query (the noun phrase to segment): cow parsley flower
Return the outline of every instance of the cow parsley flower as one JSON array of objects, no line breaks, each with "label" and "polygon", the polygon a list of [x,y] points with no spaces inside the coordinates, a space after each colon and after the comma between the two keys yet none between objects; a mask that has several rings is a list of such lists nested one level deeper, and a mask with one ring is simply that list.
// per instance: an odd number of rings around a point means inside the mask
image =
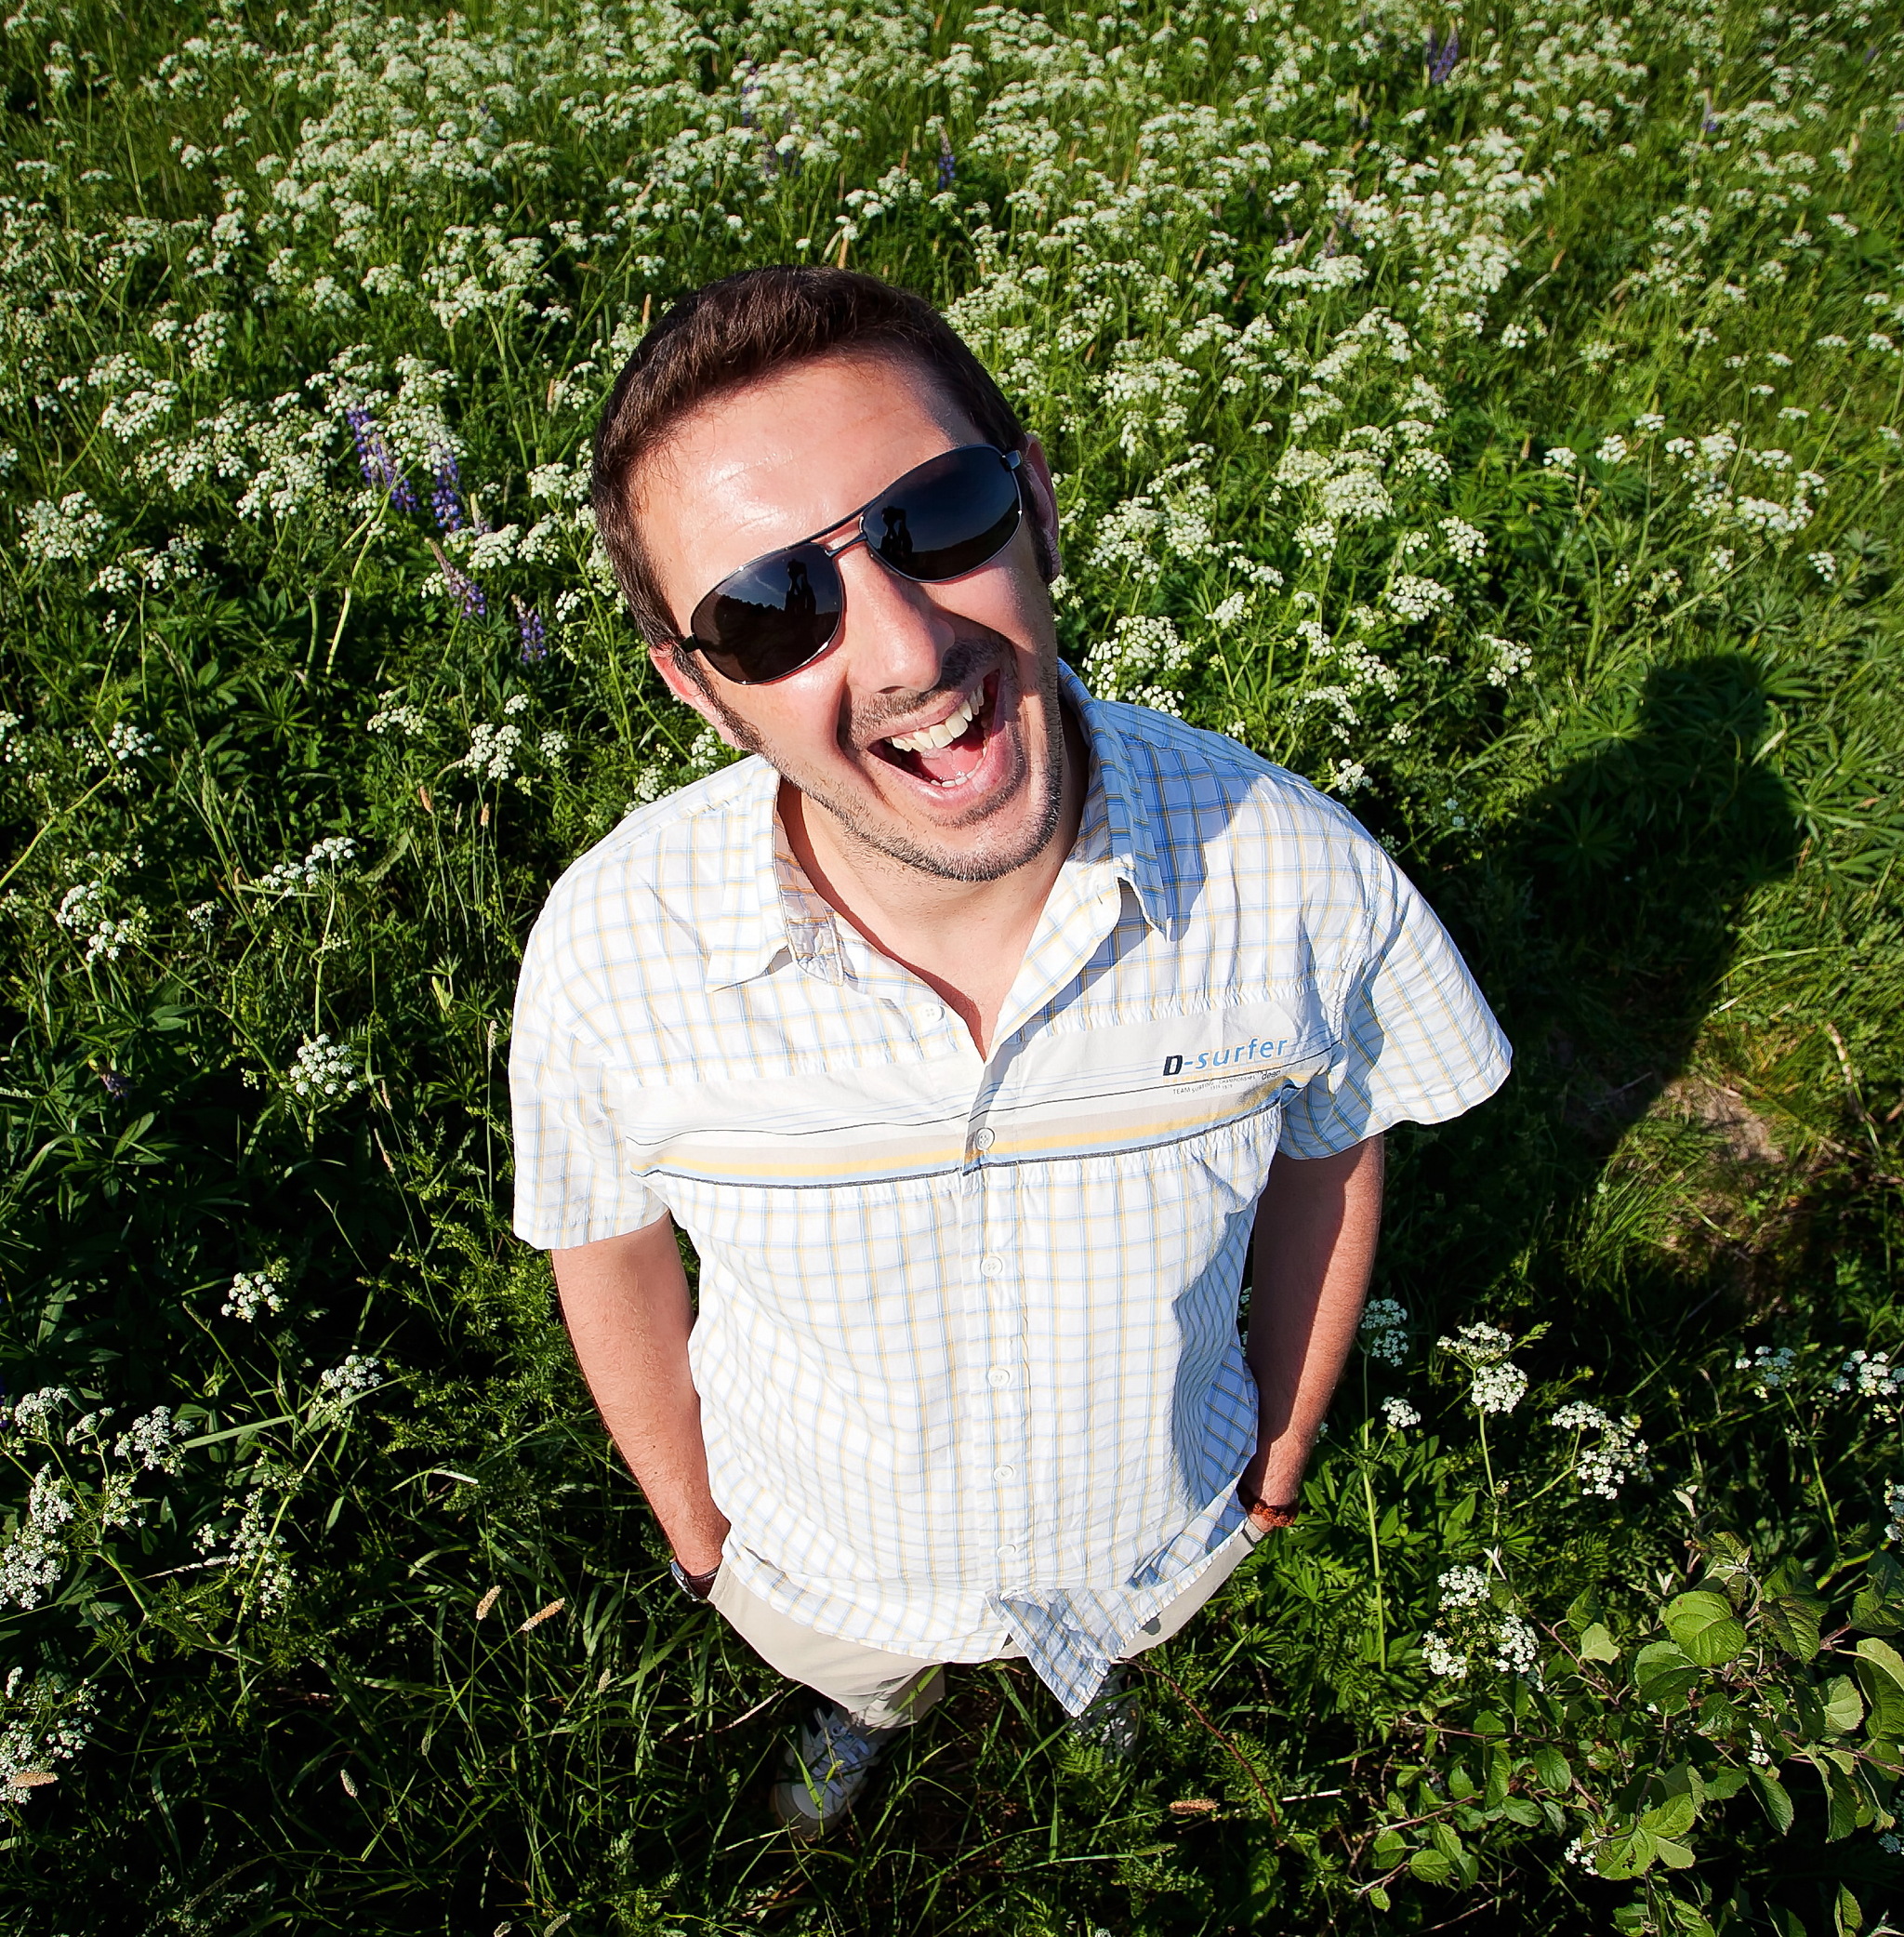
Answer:
[{"label": "cow parsley flower", "polygon": [[1886,1487],[1884,1504],[1888,1521],[1884,1536],[1886,1543],[1894,1545],[1904,1543],[1904,1484],[1893,1483]]},{"label": "cow parsley flower", "polygon": [[113,1448],[114,1457],[136,1462],[145,1470],[177,1473],[184,1461],[180,1446],[185,1430],[175,1422],[170,1407],[161,1406],[135,1420],[116,1441]]},{"label": "cow parsley flower", "polygon": [[1450,551],[1461,564],[1474,564],[1485,554],[1488,543],[1486,536],[1480,529],[1454,516],[1439,520],[1439,527],[1445,536]]},{"label": "cow parsley flower", "polygon": [[1577,454],[1570,446],[1550,446],[1544,453],[1543,461],[1545,467],[1570,473],[1577,465]]},{"label": "cow parsley flower", "polygon": [[327,836],[315,842],[301,861],[286,861],[274,865],[256,884],[259,894],[285,898],[312,886],[329,875],[343,871],[358,851],[355,841],[346,836]]},{"label": "cow parsley flower", "polygon": [[354,1050],[347,1043],[333,1042],[327,1032],[307,1038],[298,1050],[286,1080],[287,1086],[298,1098],[319,1106],[342,1101],[364,1088],[357,1072]]},{"label": "cow parsley flower", "polygon": [[1506,1358],[1514,1344],[1512,1335],[1482,1320],[1461,1325],[1455,1335],[1445,1335],[1437,1341],[1439,1347],[1467,1363],[1473,1371],[1470,1391],[1471,1402],[1482,1413],[1511,1413],[1527,1390],[1527,1375]]},{"label": "cow parsley flower", "polygon": [[277,1280],[267,1271],[234,1274],[226,1301],[220,1307],[221,1315],[236,1317],[247,1322],[255,1322],[261,1311],[274,1317],[284,1309],[281,1288]]},{"label": "cow parsley flower", "polygon": [[1758,1397],[1766,1398],[1790,1383],[1797,1361],[1797,1353],[1792,1347],[1775,1347],[1761,1345],[1750,1358],[1741,1352],[1735,1361],[1735,1370],[1752,1373],[1752,1388]]},{"label": "cow parsley flower", "polygon": [[1607,1499],[1616,1498],[1620,1488],[1634,1469],[1641,1467],[1648,1450],[1646,1442],[1638,1438],[1638,1417],[1615,1418],[1595,1405],[1577,1400],[1558,1409],[1549,1422],[1560,1429],[1599,1435],[1593,1443],[1576,1446],[1573,1467],[1584,1493]]},{"label": "cow parsley flower", "polygon": [[1392,1364],[1400,1364],[1406,1357],[1408,1312],[1399,1302],[1390,1297],[1370,1300],[1360,1320],[1361,1344],[1369,1357]]},{"label": "cow parsley flower", "polygon": [[1872,1400],[1872,1411],[1883,1420],[1895,1421],[1904,1406],[1904,1365],[1893,1366],[1886,1353],[1869,1353],[1859,1347],[1844,1361],[1831,1389],[1839,1395],[1851,1394]]},{"label": "cow parsley flower", "polygon": [[94,1684],[86,1680],[74,1685],[66,1677],[41,1668],[29,1679],[25,1667],[17,1665],[9,1673],[0,1695],[0,1783],[7,1800],[19,1806],[30,1800],[35,1790],[58,1781],[52,1765],[74,1759],[87,1745],[98,1705]]},{"label": "cow parsley flower", "polygon": [[1390,1397],[1382,1401],[1382,1408],[1388,1428],[1393,1431],[1399,1431],[1419,1425],[1422,1416],[1409,1401],[1398,1397]]}]

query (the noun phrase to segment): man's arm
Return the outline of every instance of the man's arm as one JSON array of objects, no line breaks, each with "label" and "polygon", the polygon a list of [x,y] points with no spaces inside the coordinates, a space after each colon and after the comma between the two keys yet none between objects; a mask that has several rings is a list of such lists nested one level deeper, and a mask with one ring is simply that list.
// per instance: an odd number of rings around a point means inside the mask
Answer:
[{"label": "man's arm", "polygon": [[1260,1391],[1258,1451],[1242,1476],[1242,1495],[1279,1506],[1296,1501],[1306,1462],[1353,1342],[1363,1307],[1379,1231],[1384,1167],[1382,1139],[1378,1135],[1329,1158],[1302,1161],[1279,1153],[1274,1160],[1259,1203],[1253,1234],[1253,1285],[1245,1353]]},{"label": "man's arm", "polygon": [[710,1497],[698,1395],[691,1376],[687,1347],[694,1316],[671,1220],[666,1217],[628,1234],[550,1253],[572,1346],[604,1424],[640,1484],[684,1571],[700,1575],[718,1567],[729,1523]]}]

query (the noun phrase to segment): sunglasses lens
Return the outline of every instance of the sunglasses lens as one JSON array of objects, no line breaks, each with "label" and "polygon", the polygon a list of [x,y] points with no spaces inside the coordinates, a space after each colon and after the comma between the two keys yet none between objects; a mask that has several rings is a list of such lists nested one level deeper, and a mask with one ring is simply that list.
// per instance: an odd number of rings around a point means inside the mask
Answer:
[{"label": "sunglasses lens", "polygon": [[888,567],[917,581],[942,581],[971,572],[996,556],[1015,533],[1022,511],[1017,476],[999,452],[987,446],[969,446],[945,453],[909,472],[863,514],[869,546]]},{"label": "sunglasses lens", "polygon": [[741,683],[760,683],[787,676],[817,657],[834,638],[843,607],[842,588],[837,567],[818,545],[801,545],[754,562],[710,591],[696,608],[690,624],[694,643],[724,677]]}]

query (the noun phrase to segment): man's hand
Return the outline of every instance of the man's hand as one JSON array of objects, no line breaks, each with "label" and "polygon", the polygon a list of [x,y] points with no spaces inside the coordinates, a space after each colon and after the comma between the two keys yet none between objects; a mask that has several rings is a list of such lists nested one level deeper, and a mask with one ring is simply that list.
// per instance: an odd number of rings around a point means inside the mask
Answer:
[{"label": "man's hand", "polygon": [[688,1341],[693,1317],[673,1225],[667,1216],[638,1231],[550,1254],[571,1343],[606,1427],[646,1495],[682,1568],[692,1575],[718,1568],[729,1523],[710,1496],[698,1398],[689,1369]]},{"label": "man's hand", "polygon": [[1379,1135],[1329,1159],[1300,1161],[1279,1153],[1273,1161],[1258,1207],[1253,1237],[1253,1286],[1245,1351],[1259,1390],[1258,1451],[1241,1476],[1242,1495],[1282,1506],[1297,1499],[1304,1468],[1359,1323],[1379,1232],[1384,1165],[1382,1141]]}]

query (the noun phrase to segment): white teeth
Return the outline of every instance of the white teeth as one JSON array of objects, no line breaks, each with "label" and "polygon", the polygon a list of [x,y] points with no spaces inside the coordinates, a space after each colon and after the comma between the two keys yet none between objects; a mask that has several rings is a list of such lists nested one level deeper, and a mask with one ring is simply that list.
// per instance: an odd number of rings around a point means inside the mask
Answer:
[{"label": "white teeth", "polygon": [[914,734],[889,737],[887,744],[899,751],[919,753],[937,750],[952,743],[963,734],[978,712],[982,700],[982,689],[965,697],[957,710],[945,721]]}]

